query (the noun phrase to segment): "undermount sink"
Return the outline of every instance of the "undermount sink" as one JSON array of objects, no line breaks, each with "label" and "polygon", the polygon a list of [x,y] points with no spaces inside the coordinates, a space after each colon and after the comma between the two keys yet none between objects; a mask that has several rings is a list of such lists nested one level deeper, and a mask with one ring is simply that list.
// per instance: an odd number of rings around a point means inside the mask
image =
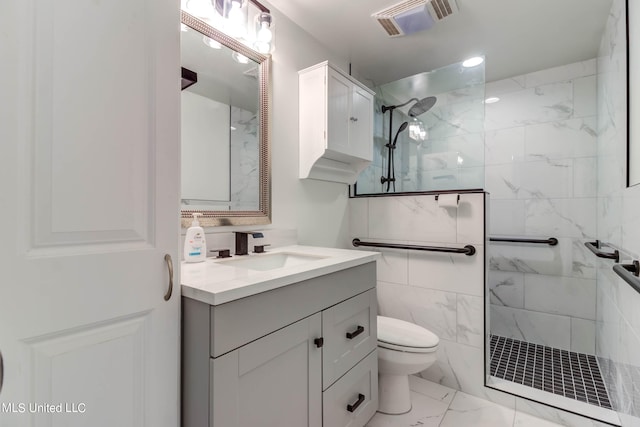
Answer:
[{"label": "undermount sink", "polygon": [[305,254],[286,252],[279,252],[270,254],[259,254],[228,260],[215,261],[220,264],[224,265],[254,270],[264,271],[295,266],[327,258],[328,257]]}]

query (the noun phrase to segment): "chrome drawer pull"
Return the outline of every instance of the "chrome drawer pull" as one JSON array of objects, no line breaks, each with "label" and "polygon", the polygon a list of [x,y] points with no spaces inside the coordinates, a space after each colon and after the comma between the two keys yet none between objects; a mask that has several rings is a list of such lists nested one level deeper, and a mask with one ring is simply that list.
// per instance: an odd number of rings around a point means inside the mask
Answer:
[{"label": "chrome drawer pull", "polygon": [[361,326],[357,326],[357,329],[353,332],[347,332],[346,334],[346,338],[348,339],[352,339],[356,337],[366,330]]},{"label": "chrome drawer pull", "polygon": [[358,395],[358,399],[352,406],[351,404],[347,405],[347,409],[349,412],[353,412],[363,403],[365,399],[365,395],[364,395],[360,393]]}]

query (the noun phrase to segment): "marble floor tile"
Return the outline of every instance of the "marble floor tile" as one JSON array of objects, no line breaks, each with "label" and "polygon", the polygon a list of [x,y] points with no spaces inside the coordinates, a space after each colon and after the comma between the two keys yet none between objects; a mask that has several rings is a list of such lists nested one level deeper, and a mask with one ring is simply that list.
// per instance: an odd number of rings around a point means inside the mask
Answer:
[{"label": "marble floor tile", "polygon": [[397,415],[375,414],[365,427],[509,427],[561,427],[561,425],[521,412],[488,401],[441,385],[416,376],[410,376],[410,383],[412,403],[412,410],[405,414]]},{"label": "marble floor tile", "polygon": [[512,427],[514,421],[515,411],[513,410],[473,396],[460,392],[458,392],[451,403],[440,426],[443,427],[460,427],[464,426],[489,427]]},{"label": "marble floor tile", "polygon": [[412,391],[411,395],[412,401],[412,410],[405,414],[395,415],[382,414],[378,412],[374,416],[365,427],[411,427],[415,426],[428,427],[436,427],[440,426],[441,421],[448,408],[448,403],[433,399],[422,394]]},{"label": "marble floor tile", "polygon": [[520,412],[516,412],[513,427],[552,427],[559,426],[558,424],[539,418],[533,416],[525,413]]},{"label": "marble floor tile", "polygon": [[456,390],[431,381],[429,381],[415,375],[409,376],[410,389],[415,392],[419,393],[431,398],[445,403],[450,404],[454,397],[456,392]]}]

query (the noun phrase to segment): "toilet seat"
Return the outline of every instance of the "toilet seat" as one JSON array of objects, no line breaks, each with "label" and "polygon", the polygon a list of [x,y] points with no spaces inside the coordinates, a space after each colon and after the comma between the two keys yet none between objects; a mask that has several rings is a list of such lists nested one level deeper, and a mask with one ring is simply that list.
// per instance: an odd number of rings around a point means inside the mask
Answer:
[{"label": "toilet seat", "polygon": [[378,346],[384,348],[392,350],[413,353],[429,353],[435,351],[439,342],[439,338],[429,330],[415,324],[397,319],[381,316],[377,316]]}]

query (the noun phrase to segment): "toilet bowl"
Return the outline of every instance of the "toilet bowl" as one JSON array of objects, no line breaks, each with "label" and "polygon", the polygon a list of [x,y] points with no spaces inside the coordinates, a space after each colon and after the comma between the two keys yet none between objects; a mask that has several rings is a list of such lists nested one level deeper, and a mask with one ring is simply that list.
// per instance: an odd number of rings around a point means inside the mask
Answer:
[{"label": "toilet bowl", "polygon": [[377,316],[378,344],[378,362],[379,412],[387,414],[402,414],[411,410],[411,402],[409,386],[409,375],[424,371],[436,361],[436,352],[439,341],[438,337],[430,331],[418,325],[397,319],[381,316]]}]

